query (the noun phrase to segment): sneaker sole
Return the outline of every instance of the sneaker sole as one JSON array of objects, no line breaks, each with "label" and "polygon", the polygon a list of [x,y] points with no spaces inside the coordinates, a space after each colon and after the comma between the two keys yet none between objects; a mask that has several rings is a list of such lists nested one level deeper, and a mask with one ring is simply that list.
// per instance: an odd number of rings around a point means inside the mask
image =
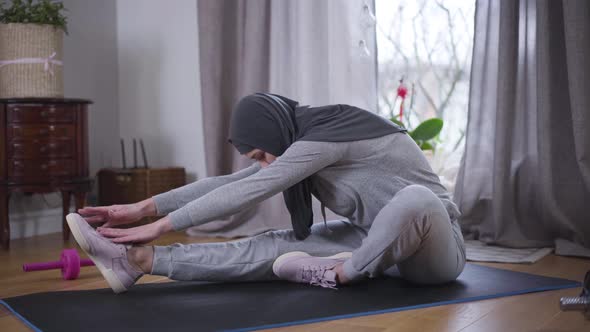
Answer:
[{"label": "sneaker sole", "polygon": [[[299,251],[296,251],[292,252],[286,253],[278,257],[274,262],[272,267],[274,275],[278,275],[278,271],[283,262],[287,259],[293,257],[301,256],[302,257],[311,257],[311,255],[305,252]],[[330,258],[334,259],[343,258],[351,258],[353,253],[349,252],[342,252],[335,255],[330,256],[321,258]]]},{"label": "sneaker sole", "polygon": [[88,243],[80,230],[76,218],[83,218],[75,213],[71,213],[66,216],[66,220],[73,236],[81,248],[94,263],[101,273],[109,285],[116,294],[121,293],[127,291],[127,290],[119,279],[114,272],[110,269],[106,268],[103,264],[99,262],[97,258],[89,253],[90,247]]}]

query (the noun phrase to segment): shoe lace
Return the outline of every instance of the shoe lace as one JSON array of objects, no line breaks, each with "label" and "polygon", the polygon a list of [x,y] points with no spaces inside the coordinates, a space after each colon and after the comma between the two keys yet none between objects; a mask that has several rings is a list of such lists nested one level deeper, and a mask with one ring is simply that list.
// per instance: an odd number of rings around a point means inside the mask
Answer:
[{"label": "shoe lace", "polygon": [[303,276],[304,280],[309,280],[309,285],[319,286],[324,288],[337,289],[336,285],[337,285],[335,278],[327,278],[325,275],[327,271],[332,269],[325,267],[319,267],[315,266],[313,267],[307,266],[303,266]]}]

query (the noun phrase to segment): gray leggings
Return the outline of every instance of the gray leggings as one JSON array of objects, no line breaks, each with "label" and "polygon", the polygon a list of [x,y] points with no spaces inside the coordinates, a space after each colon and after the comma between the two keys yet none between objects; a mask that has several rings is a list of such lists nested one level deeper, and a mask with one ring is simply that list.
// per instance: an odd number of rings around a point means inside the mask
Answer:
[{"label": "gray leggings", "polygon": [[272,271],[272,265],[275,259],[282,254],[293,251],[303,251],[316,256],[328,256],[349,250],[354,254],[343,265],[345,276],[352,281],[389,274],[396,266],[403,278],[419,284],[436,284],[455,280],[462,271],[465,263],[465,253],[463,239],[457,221],[451,222],[443,204],[433,192],[424,186],[412,185],[399,191],[379,213],[368,230],[346,221],[339,220],[328,222],[329,230],[322,224],[313,225],[311,235],[303,241],[296,240],[292,230],[271,231],[249,238],[229,242],[182,245],[155,246],[154,262],[151,274],[166,276],[175,280],[228,281],[248,281],[276,279]]}]

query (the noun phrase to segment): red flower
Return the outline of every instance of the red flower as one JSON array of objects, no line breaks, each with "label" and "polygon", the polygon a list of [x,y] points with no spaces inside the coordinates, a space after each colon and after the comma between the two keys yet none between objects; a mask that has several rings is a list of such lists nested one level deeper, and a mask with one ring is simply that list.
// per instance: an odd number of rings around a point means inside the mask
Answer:
[{"label": "red flower", "polygon": [[405,99],[407,95],[408,91],[407,87],[403,84],[403,77],[400,81],[400,84],[398,88],[397,89],[397,97],[401,97],[400,111],[399,115],[400,121],[401,122],[403,118],[404,104]]},{"label": "red flower", "polygon": [[399,87],[397,89],[397,96],[398,96],[403,99],[407,96],[408,90],[406,86],[402,83],[401,83]]}]

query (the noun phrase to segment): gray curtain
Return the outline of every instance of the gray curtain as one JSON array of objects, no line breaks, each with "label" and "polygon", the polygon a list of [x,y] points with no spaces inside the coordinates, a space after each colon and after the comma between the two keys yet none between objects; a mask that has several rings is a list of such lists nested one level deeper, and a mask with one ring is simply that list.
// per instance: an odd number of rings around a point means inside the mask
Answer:
[{"label": "gray curtain", "polygon": [[478,1],[476,6],[475,29],[466,147],[454,196],[463,214],[461,221],[464,231],[485,242],[514,247],[550,246],[556,243],[579,249],[578,253],[587,254],[590,247],[590,8],[590,0],[548,1],[521,0],[517,1]]},{"label": "gray curtain", "polygon": [[[207,177],[228,174],[251,165],[252,161],[240,155],[227,141],[228,128],[232,107],[242,96],[269,89],[269,76],[270,0],[199,0],[197,4],[198,16],[198,28],[203,123]],[[290,227],[290,217],[280,194],[228,218],[188,229],[188,234],[195,235],[224,236],[228,237],[258,234],[269,229],[281,229]]]}]

